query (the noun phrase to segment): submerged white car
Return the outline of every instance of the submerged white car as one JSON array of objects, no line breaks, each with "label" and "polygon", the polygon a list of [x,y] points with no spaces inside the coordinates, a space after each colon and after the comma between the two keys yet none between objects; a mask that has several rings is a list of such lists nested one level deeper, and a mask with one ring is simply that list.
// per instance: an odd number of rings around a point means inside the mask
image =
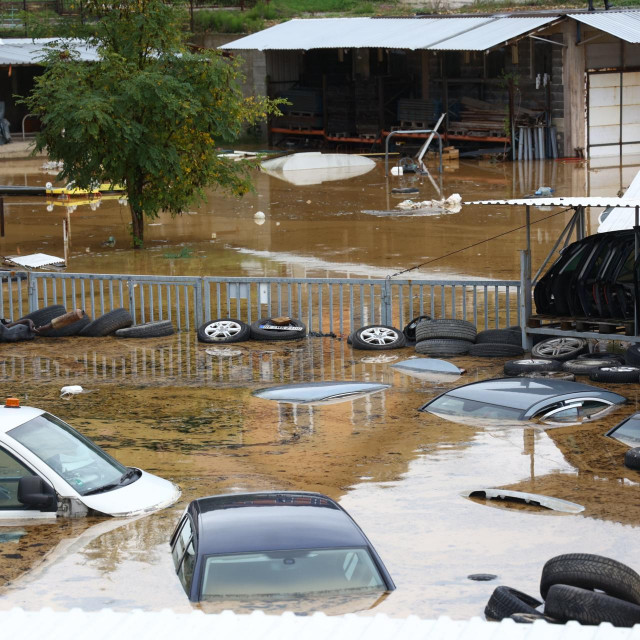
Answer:
[{"label": "submerged white car", "polygon": [[135,468],[122,465],[91,441],[58,418],[40,409],[20,406],[18,399],[8,398],[5,405],[0,408],[0,519],[74,517],[89,515],[131,516],[157,510],[172,504],[180,497],[180,489],[171,482]]}]

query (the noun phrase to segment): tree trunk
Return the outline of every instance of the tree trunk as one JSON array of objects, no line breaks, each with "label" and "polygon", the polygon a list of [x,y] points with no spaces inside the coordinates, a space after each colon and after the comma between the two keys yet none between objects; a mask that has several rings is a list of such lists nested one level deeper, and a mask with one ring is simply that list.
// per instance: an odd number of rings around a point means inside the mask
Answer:
[{"label": "tree trunk", "polygon": [[132,219],[132,240],[134,249],[140,249],[143,247],[144,235],[144,213],[136,207],[130,204],[131,215]]}]

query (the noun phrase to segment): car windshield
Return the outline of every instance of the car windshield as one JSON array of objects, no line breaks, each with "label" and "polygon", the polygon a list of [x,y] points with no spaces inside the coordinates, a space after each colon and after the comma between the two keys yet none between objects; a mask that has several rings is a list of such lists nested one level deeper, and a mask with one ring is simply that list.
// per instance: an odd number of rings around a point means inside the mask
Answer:
[{"label": "car windshield", "polygon": [[363,548],[343,548],[338,549],[290,550],[271,552],[246,553],[211,556],[207,557],[203,576],[202,599],[233,596],[262,596],[360,590],[386,590],[385,584],[368,551]]},{"label": "car windshield", "polygon": [[450,416],[465,416],[475,418],[498,419],[518,420],[522,414],[522,410],[457,397],[445,394],[436,399],[427,406],[425,410],[431,413],[445,417]]},{"label": "car windshield", "polygon": [[629,419],[610,430],[606,435],[632,447],[640,447],[640,416],[636,415],[632,415]]},{"label": "car windshield", "polygon": [[103,487],[115,488],[129,470],[112,458],[93,443],[62,421],[46,412],[8,431],[9,435],[32,452],[63,478],[81,495],[85,495]]}]

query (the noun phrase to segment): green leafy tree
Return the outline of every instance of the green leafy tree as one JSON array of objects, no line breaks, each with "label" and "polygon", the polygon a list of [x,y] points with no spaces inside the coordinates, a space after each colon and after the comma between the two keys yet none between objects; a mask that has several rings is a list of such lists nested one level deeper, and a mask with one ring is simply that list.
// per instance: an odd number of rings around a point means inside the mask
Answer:
[{"label": "green leafy tree", "polygon": [[[58,179],[74,180],[81,189],[98,182],[125,184],[131,213],[133,243],[136,248],[143,245],[145,218],[156,218],[161,210],[180,215],[195,201],[204,199],[204,188],[219,187],[239,196],[250,190],[250,165],[221,157],[216,149],[216,140],[235,140],[250,126],[277,110],[277,102],[255,97],[243,98],[239,85],[241,77],[238,62],[215,51],[191,53],[183,45],[185,12],[175,5],[156,0],[122,0],[112,5],[93,0],[89,7],[98,20],[95,26],[96,35],[85,39],[81,43],[58,41],[48,51],[44,60],[45,72],[37,78],[33,92],[24,100],[30,111],[40,117],[43,128],[36,141],[36,150],[46,150],[50,158],[65,163]],[[91,62],[81,61],[76,46],[95,47],[98,60]]]}]

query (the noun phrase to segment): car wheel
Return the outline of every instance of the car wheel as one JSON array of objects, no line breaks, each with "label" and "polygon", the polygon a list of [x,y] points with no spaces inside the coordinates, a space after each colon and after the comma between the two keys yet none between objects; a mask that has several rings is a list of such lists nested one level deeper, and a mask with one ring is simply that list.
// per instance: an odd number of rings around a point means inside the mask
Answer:
[{"label": "car wheel", "polygon": [[67,309],[62,305],[54,304],[36,310],[23,316],[20,320],[27,319],[31,319],[33,322],[36,328],[46,325],[55,318],[65,314]]},{"label": "car wheel", "polygon": [[617,367],[620,363],[615,359],[608,359],[600,358],[596,359],[588,358],[579,359],[569,360],[562,363],[562,369],[579,375],[588,375],[595,370],[602,367]]},{"label": "car wheel", "polygon": [[507,362],[504,366],[504,373],[508,376],[516,376],[523,373],[542,372],[555,372],[560,370],[562,365],[558,361],[547,359],[521,359]]},{"label": "car wheel", "polygon": [[422,315],[416,317],[412,320],[404,327],[403,332],[405,339],[409,342],[416,342],[416,329],[419,323],[423,321],[430,321],[431,317],[427,315]]},{"label": "car wheel", "polygon": [[443,356],[447,357],[467,354],[473,343],[467,340],[453,339],[431,339],[418,342],[415,348],[417,353],[432,356]]},{"label": "car wheel", "polygon": [[519,356],[524,354],[524,349],[520,346],[514,344],[502,343],[483,343],[479,344],[472,344],[469,349],[469,355],[480,357],[510,357]]},{"label": "car wheel", "polygon": [[615,360],[621,364],[625,363],[624,355],[610,352],[596,352],[592,353],[585,353],[580,355],[575,359],[578,360],[592,359],[599,360]]},{"label": "car wheel", "polygon": [[123,308],[117,308],[105,314],[86,325],[77,335],[85,337],[102,337],[110,335],[119,329],[131,326],[133,323],[133,319],[129,311]]},{"label": "car wheel", "polygon": [[630,469],[636,470],[640,470],[640,447],[630,448],[625,454],[624,461],[625,466]]},{"label": "car wheel", "polygon": [[504,344],[522,346],[522,342],[521,333],[508,329],[491,329],[478,332],[476,339],[476,344],[483,344],[487,343],[496,344]]},{"label": "car wheel", "polygon": [[551,379],[559,379],[564,380],[575,381],[576,377],[575,374],[567,372],[561,371],[534,371],[529,373],[524,373],[518,374],[518,377],[538,378]]},{"label": "car wheel", "polygon": [[250,337],[259,341],[277,341],[298,340],[306,337],[306,326],[298,320],[291,318],[287,325],[279,325],[273,324],[273,318],[264,318],[250,324]]},{"label": "car wheel", "polygon": [[536,358],[553,359],[563,361],[574,359],[587,350],[588,344],[586,340],[581,338],[567,337],[560,337],[545,340],[533,346],[531,353]]},{"label": "car wheel", "polygon": [[526,594],[506,586],[499,586],[493,592],[484,610],[485,615],[488,619],[497,620],[501,620],[507,618],[516,613],[526,613],[534,615],[540,613],[535,609],[543,603]]},{"label": "car wheel", "polygon": [[445,319],[437,319],[426,322],[419,323],[416,329],[416,342],[431,339],[456,339],[474,342],[477,335],[477,329],[473,324],[467,321],[459,319]]},{"label": "car wheel", "polygon": [[222,318],[206,322],[197,329],[197,337],[200,342],[207,343],[229,343],[245,341],[249,339],[251,332],[249,325],[239,320],[228,318]]},{"label": "car wheel", "polygon": [[589,376],[592,381],[612,383],[637,383],[640,379],[640,368],[628,366],[609,366],[599,368],[592,371]]},{"label": "car wheel", "polygon": [[56,329],[49,330],[49,331],[40,333],[41,336],[54,338],[61,337],[68,337],[77,335],[91,322],[91,318],[83,310],[83,315],[81,319],[69,325]]},{"label": "car wheel", "polygon": [[607,621],[617,627],[631,627],[640,622],[640,606],[606,594],[563,584],[557,584],[550,587],[545,604],[545,614],[564,622],[575,620],[585,625],[597,625]]},{"label": "car wheel", "polygon": [[393,327],[382,325],[370,325],[358,329],[351,334],[352,347],[355,349],[366,350],[389,350],[404,347],[406,343],[405,335],[397,329]]},{"label": "car wheel", "polygon": [[126,338],[143,338],[162,337],[172,335],[176,332],[170,320],[164,320],[162,321],[151,322],[120,329],[115,332],[115,337]]},{"label": "car wheel", "polygon": [[640,605],[640,575],[635,571],[626,565],[610,558],[592,554],[574,553],[555,556],[546,562],[541,572],[540,592],[543,598],[547,598],[549,590],[553,585],[560,584],[586,589],[603,591],[608,595],[626,600]]},{"label": "car wheel", "polygon": [[624,355],[625,363],[634,366],[640,366],[640,344],[631,344],[626,350]]}]

